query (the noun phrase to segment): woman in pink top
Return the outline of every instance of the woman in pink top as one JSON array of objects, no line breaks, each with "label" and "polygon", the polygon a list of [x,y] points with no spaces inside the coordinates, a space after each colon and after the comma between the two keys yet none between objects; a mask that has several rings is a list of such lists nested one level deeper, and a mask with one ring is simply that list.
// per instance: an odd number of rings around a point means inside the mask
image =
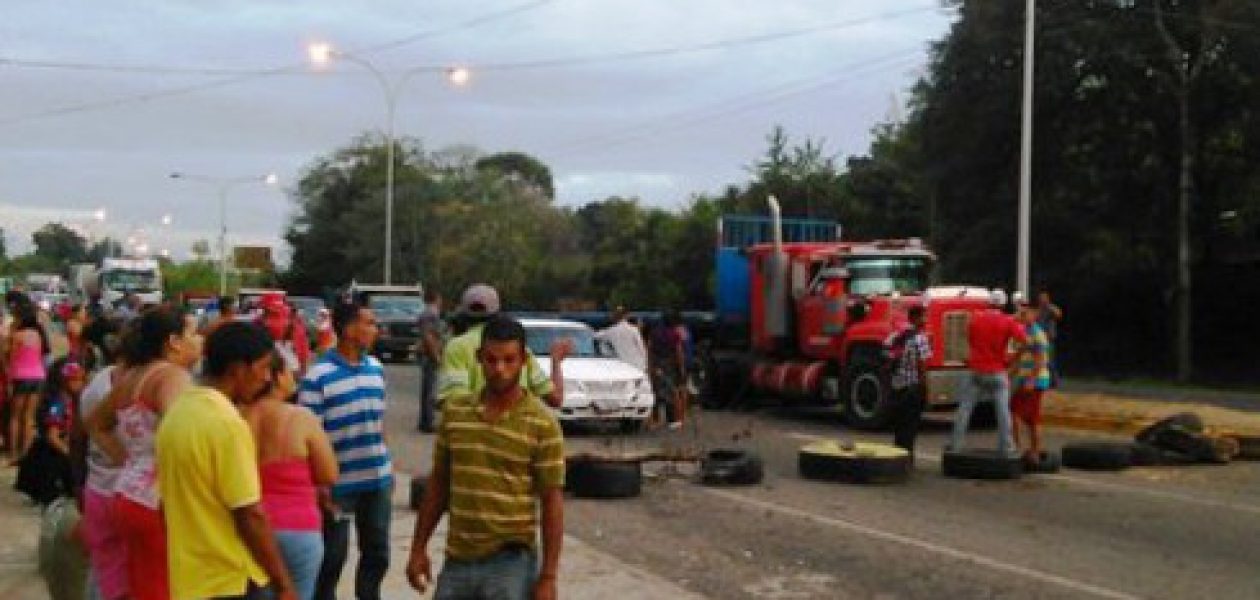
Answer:
[{"label": "woman in pink top", "polygon": [[7,374],[12,386],[10,414],[8,427],[10,444],[10,465],[16,465],[29,449],[34,440],[36,411],[46,378],[45,357],[49,352],[48,336],[39,321],[36,306],[27,299],[13,303],[14,323],[9,337]]},{"label": "woman in pink top", "polygon": [[87,418],[87,428],[92,439],[114,464],[122,465],[115,480],[113,514],[117,531],[125,541],[129,598],[136,600],[169,600],[169,590],[165,528],[160,507],[154,439],[162,413],[190,383],[189,369],[201,358],[201,341],[194,318],[173,309],[158,307],[143,313],[126,339],[131,342],[121,350],[129,370],[114,386],[104,401]]},{"label": "woman in pink top", "polygon": [[272,367],[273,384],[260,401],[240,408],[254,435],[258,452],[263,507],[269,519],[285,562],[299,597],[305,600],[313,598],[317,578],[323,555],[322,523],[318,489],[332,485],[338,477],[338,464],[331,444],[318,418],[308,409],[291,404],[298,387],[293,375],[281,357],[275,356]]}]

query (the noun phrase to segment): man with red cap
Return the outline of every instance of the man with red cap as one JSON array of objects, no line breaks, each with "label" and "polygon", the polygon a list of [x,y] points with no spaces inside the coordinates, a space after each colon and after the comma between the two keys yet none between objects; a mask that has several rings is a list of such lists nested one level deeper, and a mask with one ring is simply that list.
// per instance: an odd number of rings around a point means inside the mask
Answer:
[{"label": "man with red cap", "polygon": [[300,375],[309,363],[311,353],[305,327],[293,308],[286,303],[283,293],[269,292],[262,296],[259,303],[262,312],[257,321],[264,327],[275,341],[277,354],[284,360],[288,369]]}]

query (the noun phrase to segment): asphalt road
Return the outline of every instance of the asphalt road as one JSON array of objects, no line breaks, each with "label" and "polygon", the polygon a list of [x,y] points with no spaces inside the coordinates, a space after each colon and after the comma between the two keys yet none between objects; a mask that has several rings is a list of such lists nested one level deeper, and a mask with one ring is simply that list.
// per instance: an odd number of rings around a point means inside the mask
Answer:
[{"label": "asphalt road", "polygon": [[[766,482],[755,487],[713,488],[694,483],[689,465],[652,464],[644,469],[652,476],[638,499],[607,501],[569,499],[566,503],[566,530],[571,536],[707,597],[724,599],[943,598],[1260,598],[1260,463],[1237,463],[1226,466],[1136,468],[1120,473],[1094,473],[1066,470],[1057,475],[1026,476],[1015,482],[972,482],[941,477],[938,457],[949,427],[944,417],[932,417],[922,434],[916,471],[908,483],[868,486],[813,482],[797,476],[797,448],[811,440],[843,437],[887,441],[885,436],[851,433],[827,412],[762,409],[752,413],[706,412],[681,432],[621,435],[584,427],[567,433],[569,452],[608,447],[623,449],[744,447],[759,452],[766,460]],[[433,437],[415,433],[417,368],[390,366],[390,440],[400,471],[427,471]],[[1096,435],[1050,430],[1048,445]],[[975,432],[968,440],[977,445],[992,441],[991,432]]]}]

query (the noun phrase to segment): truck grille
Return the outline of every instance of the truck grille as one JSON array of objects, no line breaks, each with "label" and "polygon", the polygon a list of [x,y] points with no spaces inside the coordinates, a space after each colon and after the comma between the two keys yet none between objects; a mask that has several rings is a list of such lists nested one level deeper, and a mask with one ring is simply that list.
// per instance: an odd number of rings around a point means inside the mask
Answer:
[{"label": "truck grille", "polygon": [[970,317],[970,311],[951,311],[945,313],[942,318],[943,340],[943,359],[946,364],[966,364],[969,357],[969,347],[968,328]]}]

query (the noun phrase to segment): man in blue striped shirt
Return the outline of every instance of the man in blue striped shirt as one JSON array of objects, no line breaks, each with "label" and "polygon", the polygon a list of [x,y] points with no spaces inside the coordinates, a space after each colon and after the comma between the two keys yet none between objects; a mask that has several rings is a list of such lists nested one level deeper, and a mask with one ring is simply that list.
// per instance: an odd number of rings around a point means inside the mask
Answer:
[{"label": "man in blue striped shirt", "polygon": [[386,443],[384,422],[386,403],[384,372],[380,362],[366,353],[377,336],[377,323],[372,311],[357,304],[343,303],[334,308],[332,319],[338,342],[336,347],[322,356],[308,371],[301,384],[299,402],[319,416],[335,450],[340,469],[339,479],[328,494],[321,491],[321,505],[325,508],[324,531],[324,554],[317,582],[315,599],[332,600],[347,556],[350,521],[356,522],[360,558],[355,578],[355,597],[359,600],[379,600],[381,584],[389,565],[389,531],[393,482],[391,458]]}]

